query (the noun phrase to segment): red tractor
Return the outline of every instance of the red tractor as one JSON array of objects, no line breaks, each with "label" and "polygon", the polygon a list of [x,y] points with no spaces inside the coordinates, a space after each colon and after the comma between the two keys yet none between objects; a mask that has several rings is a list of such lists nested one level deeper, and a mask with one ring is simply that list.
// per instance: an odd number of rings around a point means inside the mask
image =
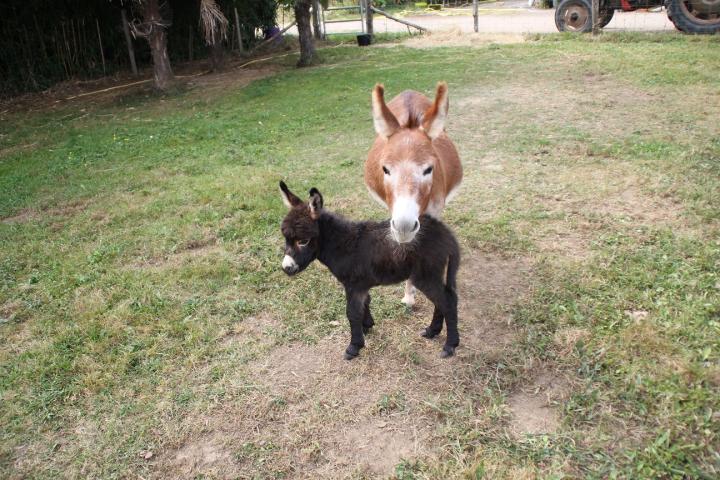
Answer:
[{"label": "red tractor", "polygon": [[[615,10],[631,11],[665,6],[669,18],[677,29],[687,33],[700,34],[711,34],[720,32],[720,0],[600,0],[600,28],[606,26],[611,20]],[[561,0],[556,3],[555,21],[558,31],[589,32],[592,28],[592,0]]]}]

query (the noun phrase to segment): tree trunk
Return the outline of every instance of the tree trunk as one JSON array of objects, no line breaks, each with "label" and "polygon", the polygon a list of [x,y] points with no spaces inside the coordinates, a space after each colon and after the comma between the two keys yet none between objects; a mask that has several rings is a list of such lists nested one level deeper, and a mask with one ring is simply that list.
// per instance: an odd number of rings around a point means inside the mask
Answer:
[{"label": "tree trunk", "polygon": [[312,21],[314,34],[314,38],[320,40],[323,38],[320,23],[321,25],[320,15],[321,17],[320,8],[320,4],[319,0],[312,0]]},{"label": "tree trunk", "polygon": [[303,67],[311,65],[315,55],[315,47],[311,27],[310,10],[311,0],[296,0],[294,6],[294,11],[297,23],[300,47],[300,58],[297,64],[298,67]]},{"label": "tree trunk", "polygon": [[163,91],[167,90],[173,82],[174,78],[167,51],[167,41],[165,29],[161,15],[158,0],[145,0],[143,3],[143,21],[150,26],[150,32],[147,38],[151,51],[153,60],[154,76],[154,84],[157,89]]},{"label": "tree trunk", "polygon": [[127,46],[129,57],[130,62],[133,75],[138,76],[138,71],[135,58],[134,50],[131,37],[127,19],[126,10],[122,8],[121,13],[122,24]]},{"label": "tree trunk", "polygon": [[236,26],[238,42],[238,48],[241,54],[245,53],[244,52],[244,48],[243,44],[242,39],[240,24],[237,8],[234,8],[234,11]]},{"label": "tree trunk", "polygon": [[370,35],[374,35],[373,20],[373,11],[371,7],[373,2],[370,0],[364,0],[365,4],[366,17],[365,18],[365,32]]},{"label": "tree trunk", "polygon": [[224,54],[222,44],[218,34],[218,36],[213,44],[208,47],[210,47],[211,69],[214,72],[220,71],[222,69],[224,62]]}]

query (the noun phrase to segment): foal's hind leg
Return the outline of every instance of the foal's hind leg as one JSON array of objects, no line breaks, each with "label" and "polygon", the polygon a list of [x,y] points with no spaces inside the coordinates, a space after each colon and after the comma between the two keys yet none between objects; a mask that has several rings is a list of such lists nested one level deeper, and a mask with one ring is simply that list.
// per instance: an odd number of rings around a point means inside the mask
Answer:
[{"label": "foal's hind leg", "polygon": [[442,330],[443,323],[444,317],[442,313],[438,307],[435,306],[432,320],[429,326],[424,329],[421,333],[421,337],[422,336],[429,339],[433,338],[439,334]]},{"label": "foal's hind leg", "polygon": [[453,290],[446,288],[439,274],[437,277],[427,278],[419,278],[413,279],[417,286],[435,306],[435,312],[430,326],[426,331],[437,328],[439,323],[438,334],[442,327],[442,319],[444,318],[447,328],[447,338],[445,344],[441,353],[441,357],[446,357],[454,355],[455,349],[459,344],[459,335],[457,325],[457,296]]},{"label": "foal's hind leg", "polygon": [[371,314],[370,309],[370,300],[371,300],[369,292],[364,303],[364,315],[362,324],[363,326],[363,332],[366,334],[370,332],[374,325],[374,320]]},{"label": "foal's hind leg", "polygon": [[415,303],[416,288],[412,284],[411,280],[407,280],[405,286],[405,291],[403,299],[400,301],[404,304],[409,308],[413,307]]}]

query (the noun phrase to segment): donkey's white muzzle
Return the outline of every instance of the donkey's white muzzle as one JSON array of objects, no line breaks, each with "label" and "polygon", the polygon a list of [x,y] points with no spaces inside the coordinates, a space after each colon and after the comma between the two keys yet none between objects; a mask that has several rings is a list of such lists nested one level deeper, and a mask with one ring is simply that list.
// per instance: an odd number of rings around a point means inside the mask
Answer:
[{"label": "donkey's white muzzle", "polygon": [[399,243],[406,243],[412,241],[420,228],[419,219],[419,206],[416,200],[410,197],[399,197],[393,204],[392,218],[390,224],[390,228],[393,239]]},{"label": "donkey's white muzzle", "polygon": [[399,243],[407,243],[412,241],[420,228],[419,221],[415,220],[414,222],[396,224],[394,220],[391,220],[391,226],[390,228],[393,239]]}]

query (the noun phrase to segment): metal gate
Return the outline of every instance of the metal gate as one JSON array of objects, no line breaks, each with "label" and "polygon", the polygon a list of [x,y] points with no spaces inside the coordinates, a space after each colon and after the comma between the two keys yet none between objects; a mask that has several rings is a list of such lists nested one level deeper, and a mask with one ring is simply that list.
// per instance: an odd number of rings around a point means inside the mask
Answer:
[{"label": "metal gate", "polygon": [[[329,7],[326,9],[320,7],[322,14],[322,21],[323,25],[322,28],[324,35],[337,34],[366,33],[365,19],[367,14],[365,6],[364,7],[365,2],[361,1],[358,5],[344,6]],[[360,31],[355,30],[339,32],[327,32],[326,25],[324,24],[335,23],[349,23],[352,22],[360,22],[361,27]],[[325,11],[357,11],[359,17],[348,19],[326,20],[325,15]]]}]

